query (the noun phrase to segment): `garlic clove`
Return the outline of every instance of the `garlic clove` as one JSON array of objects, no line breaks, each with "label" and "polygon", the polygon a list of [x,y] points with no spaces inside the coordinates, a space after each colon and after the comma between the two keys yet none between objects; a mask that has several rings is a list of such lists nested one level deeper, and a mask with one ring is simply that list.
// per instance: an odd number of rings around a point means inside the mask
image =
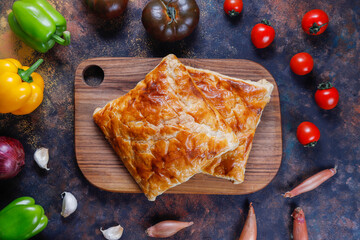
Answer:
[{"label": "garlic clove", "polygon": [[34,154],[34,159],[36,163],[37,163],[39,167],[48,170],[50,170],[47,166],[49,159],[49,153],[47,148],[40,148],[36,150]]},{"label": "garlic clove", "polygon": [[78,204],[76,199],[72,193],[68,192],[63,192],[61,195],[63,199],[62,206],[62,210],[61,215],[65,218],[72,214],[77,208]]},{"label": "garlic clove", "polygon": [[103,234],[104,237],[109,240],[117,240],[121,238],[123,234],[123,228],[119,225],[117,226],[111,227],[105,230],[104,231],[101,227],[100,230]]}]

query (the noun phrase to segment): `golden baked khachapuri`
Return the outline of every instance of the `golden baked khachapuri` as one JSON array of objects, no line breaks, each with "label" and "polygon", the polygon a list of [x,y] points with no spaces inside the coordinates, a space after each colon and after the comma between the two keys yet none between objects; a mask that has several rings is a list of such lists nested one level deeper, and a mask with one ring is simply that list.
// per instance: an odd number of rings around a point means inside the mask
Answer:
[{"label": "golden baked khachapuri", "polygon": [[101,129],[130,173],[147,197],[151,201],[168,189],[186,181],[216,158],[229,151],[236,149],[239,145],[238,139],[231,128],[212,105],[208,103],[201,91],[197,88],[185,67],[174,55],[169,55],[163,59],[159,65],[146,76],[144,80],[138,83],[136,87],[125,95],[108,103],[104,108],[95,110],[93,117],[95,122]]},{"label": "golden baked khachapuri", "polygon": [[236,134],[240,142],[238,147],[234,150],[228,152],[221,156],[216,158],[209,164],[202,169],[203,173],[231,180],[235,183],[240,183],[244,181],[245,167],[251,148],[253,138],[263,110],[266,105],[270,100],[270,96],[273,89],[273,85],[264,79],[257,82],[228,77],[215,72],[187,67],[187,69],[195,83],[201,90],[207,99],[219,112]]}]

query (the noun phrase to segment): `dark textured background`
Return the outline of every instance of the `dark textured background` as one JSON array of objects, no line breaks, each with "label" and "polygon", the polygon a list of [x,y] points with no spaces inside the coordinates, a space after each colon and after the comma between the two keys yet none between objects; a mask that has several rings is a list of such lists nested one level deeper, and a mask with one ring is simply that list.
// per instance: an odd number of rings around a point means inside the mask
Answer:
[{"label": "dark textured background", "polygon": [[[284,0],[244,1],[244,9],[239,19],[231,20],[222,11],[223,0],[197,0],[201,13],[200,24],[192,35],[183,41],[171,44],[159,43],[148,37],[141,23],[141,12],[147,0],[130,0],[123,18],[107,22],[99,19],[87,11],[81,1],[51,0],[68,21],[68,28],[72,34],[72,44],[68,47],[57,46],[46,54],[40,54],[23,45],[10,31],[6,19],[13,1],[0,1],[0,58],[15,57],[26,66],[41,57],[46,60],[38,71],[45,79],[45,96],[42,104],[33,114],[22,116],[0,115],[0,135],[15,137],[23,143],[26,153],[26,167],[16,178],[0,182],[0,209],[17,197],[27,195],[35,197],[36,201],[43,206],[49,219],[48,227],[35,239],[103,239],[99,231],[100,226],[108,227],[119,223],[126,229],[122,239],[145,239],[144,229],[161,220],[176,219],[196,222],[192,227],[177,234],[171,239],[238,239],[245,220],[249,201],[253,201],[258,221],[258,239],[290,239],[292,224],[290,214],[297,205],[305,210],[310,239],[360,239],[360,177],[360,138],[360,97],[359,60],[360,0],[324,0],[312,1]],[[281,98],[283,137],[283,161],[277,176],[268,187],[254,194],[241,196],[178,195],[162,195],[155,203],[149,202],[140,194],[120,194],[101,191],[88,183],[77,166],[74,151],[74,105],[73,84],[75,71],[79,63],[88,58],[108,56],[162,57],[169,53],[175,53],[178,57],[201,58],[241,58],[253,60],[263,65],[272,73],[278,84]],[[282,198],[280,194],[295,186],[307,177],[323,169],[338,165],[338,174],[316,190],[290,200]],[[301,19],[305,12],[315,8],[323,9],[330,17],[330,24],[325,33],[319,36],[308,36],[301,30]],[[316,84],[330,79],[340,92],[340,103],[334,110],[326,111],[318,108],[313,99]],[[263,18],[270,19],[276,31],[276,39],[269,48],[261,50],[256,49],[251,45],[250,32],[252,27]],[[297,126],[304,120],[313,121],[321,130],[321,139],[314,149],[303,148],[297,141],[295,134]],[[310,53],[316,64],[312,73],[304,77],[292,75],[289,65],[290,58],[295,54],[303,51]],[[60,217],[61,201],[60,193],[68,190],[78,198],[79,206],[75,214],[66,219]],[[50,172],[39,170],[32,156],[37,147],[48,147],[50,151]]]}]

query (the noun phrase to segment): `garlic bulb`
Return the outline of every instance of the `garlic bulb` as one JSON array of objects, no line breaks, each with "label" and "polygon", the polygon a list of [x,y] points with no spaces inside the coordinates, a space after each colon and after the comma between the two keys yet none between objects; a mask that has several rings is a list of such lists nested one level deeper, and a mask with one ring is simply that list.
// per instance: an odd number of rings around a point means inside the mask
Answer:
[{"label": "garlic bulb", "polygon": [[66,218],[67,217],[73,213],[77,209],[77,205],[78,205],[77,201],[73,194],[72,194],[69,192],[63,192],[61,195],[63,199],[62,206],[62,210],[61,215]]},{"label": "garlic bulb", "polygon": [[47,148],[40,148],[36,150],[34,154],[34,159],[35,161],[39,166],[40,167],[47,170],[50,170],[47,166],[49,159],[49,153]]},{"label": "garlic bulb", "polygon": [[111,227],[103,231],[101,227],[100,230],[103,234],[104,237],[109,240],[117,240],[121,238],[123,233],[123,228],[119,225],[117,226]]}]

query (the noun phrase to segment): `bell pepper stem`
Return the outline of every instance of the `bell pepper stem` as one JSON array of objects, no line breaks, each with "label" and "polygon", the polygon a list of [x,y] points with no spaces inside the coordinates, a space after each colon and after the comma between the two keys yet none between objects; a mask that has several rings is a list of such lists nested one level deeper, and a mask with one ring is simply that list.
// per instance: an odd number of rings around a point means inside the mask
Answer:
[{"label": "bell pepper stem", "polygon": [[61,45],[63,45],[65,42],[65,40],[59,36],[55,34],[52,36],[52,37],[54,41]]},{"label": "bell pepper stem", "polygon": [[25,71],[21,69],[19,69],[18,74],[24,82],[32,83],[31,82],[33,81],[31,77],[31,74],[42,64],[44,60],[42,59],[40,59],[32,65],[29,69]]},{"label": "bell pepper stem", "polygon": [[65,31],[64,30],[63,35],[64,38],[63,38],[58,35],[54,34],[52,37],[54,41],[61,45],[66,46],[70,44],[70,39],[71,35],[69,31]]},{"label": "bell pepper stem", "polygon": [[64,30],[63,35],[65,39],[65,44],[63,45],[67,46],[71,43],[70,42],[71,35],[69,31],[65,31]]}]

